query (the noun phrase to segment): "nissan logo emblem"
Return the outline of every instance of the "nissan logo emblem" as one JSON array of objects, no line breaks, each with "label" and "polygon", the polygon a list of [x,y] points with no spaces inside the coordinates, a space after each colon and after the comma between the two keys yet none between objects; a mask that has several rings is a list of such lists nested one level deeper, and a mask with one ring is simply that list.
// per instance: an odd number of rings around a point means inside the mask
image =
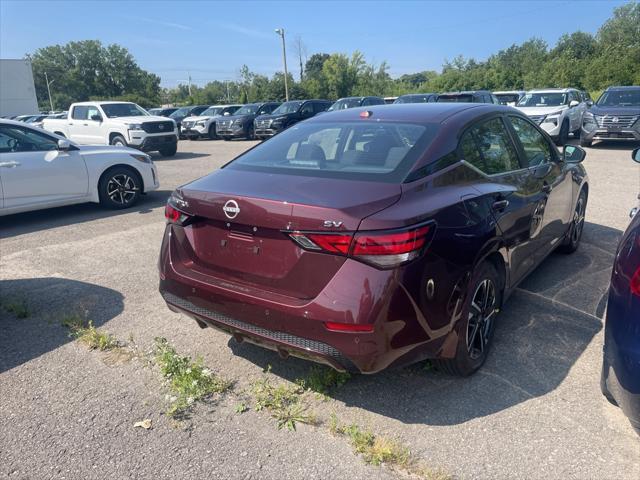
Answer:
[{"label": "nissan logo emblem", "polygon": [[240,211],[238,204],[235,200],[229,200],[223,205],[223,210],[227,218],[232,219],[236,218]]}]

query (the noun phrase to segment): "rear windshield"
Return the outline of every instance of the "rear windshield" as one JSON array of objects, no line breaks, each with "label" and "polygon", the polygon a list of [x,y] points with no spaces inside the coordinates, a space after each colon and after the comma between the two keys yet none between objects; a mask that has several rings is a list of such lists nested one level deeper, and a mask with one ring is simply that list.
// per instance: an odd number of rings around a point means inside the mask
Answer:
[{"label": "rear windshield", "polygon": [[515,105],[518,101],[520,97],[519,94],[495,94],[495,95],[498,99],[501,105]]},{"label": "rear windshield", "polygon": [[314,122],[297,124],[245,153],[228,164],[225,168],[270,173],[277,173],[316,177],[373,181],[396,183],[402,182],[413,165],[433,139],[437,130],[437,126],[405,123],[378,122],[374,123],[368,121],[351,123]]},{"label": "rear windshield", "polygon": [[543,107],[560,106],[566,104],[567,96],[565,93],[550,92],[548,93],[528,93],[518,102],[517,106],[522,107]]},{"label": "rear windshield", "polygon": [[605,91],[601,96],[596,103],[600,106],[640,107],[640,89],[635,90],[617,90]]},{"label": "rear windshield", "polygon": [[137,105],[132,103],[114,103],[110,104],[102,104],[100,105],[106,116],[109,118],[127,117],[134,116],[145,116],[149,115],[147,112]]},{"label": "rear windshield", "polygon": [[440,95],[437,100],[437,102],[456,103],[460,102],[461,103],[473,103],[473,95],[465,94],[459,95],[445,95],[447,96]]}]

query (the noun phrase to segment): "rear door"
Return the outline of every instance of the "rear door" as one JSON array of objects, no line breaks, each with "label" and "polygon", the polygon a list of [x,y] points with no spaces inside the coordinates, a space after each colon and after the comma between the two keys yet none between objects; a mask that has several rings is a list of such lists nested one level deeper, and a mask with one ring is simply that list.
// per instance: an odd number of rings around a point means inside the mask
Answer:
[{"label": "rear door", "polygon": [[56,138],[50,136],[32,129],[5,124],[0,126],[0,151],[4,201],[4,208],[8,208],[34,205],[86,196],[88,192],[88,174],[84,160],[79,150],[71,150],[66,152],[58,151]]},{"label": "rear door", "polygon": [[69,137],[75,142],[81,144],[91,144],[89,133],[87,120],[88,118],[88,111],[89,107],[85,105],[78,105],[73,107],[70,115],[69,128]]},{"label": "rear door", "polygon": [[510,284],[517,284],[535,265],[535,244],[532,240],[531,231],[539,194],[537,183],[532,180],[529,170],[523,166],[503,118],[498,116],[488,119],[484,119],[469,127],[463,134],[460,141],[461,158],[475,167],[487,176],[486,181],[475,185],[489,205],[510,257]]}]

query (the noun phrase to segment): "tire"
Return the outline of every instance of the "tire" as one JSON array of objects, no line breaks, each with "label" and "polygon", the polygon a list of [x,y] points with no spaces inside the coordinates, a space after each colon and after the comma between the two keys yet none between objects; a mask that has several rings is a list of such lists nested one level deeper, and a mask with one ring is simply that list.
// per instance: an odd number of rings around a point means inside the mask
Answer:
[{"label": "tire", "polygon": [[169,157],[175,156],[177,152],[177,143],[169,147],[166,147],[159,149],[159,153],[164,156]]},{"label": "tire", "polygon": [[222,140],[226,141],[230,141],[233,139],[230,137],[226,136],[222,138],[224,139]]},{"label": "tire", "polygon": [[210,140],[214,140],[218,138],[216,132],[216,127],[214,123],[212,123],[209,128],[208,131],[208,137]]},{"label": "tire", "polygon": [[569,229],[565,237],[558,250],[563,253],[571,254],[577,250],[579,246],[584,226],[586,208],[587,204],[587,196],[583,189],[579,195]]},{"label": "tire", "polygon": [[117,146],[124,146],[124,147],[128,146],[126,141],[124,137],[121,135],[114,135],[110,142],[110,145]]},{"label": "tire", "polygon": [[562,124],[558,138],[556,143],[560,146],[564,146],[568,141],[569,128],[569,124],[567,120],[565,120]]},{"label": "tire", "polygon": [[99,182],[98,188],[100,201],[101,205],[107,208],[114,209],[123,209],[132,207],[139,199],[142,192],[142,181],[137,172],[130,168],[126,167],[114,167],[103,174]]},{"label": "tire", "polygon": [[484,364],[491,346],[496,320],[502,301],[503,292],[501,279],[494,266],[488,262],[484,262],[476,268],[471,278],[458,325],[458,343],[456,349],[456,356],[451,359],[436,359],[433,364],[440,370],[451,375],[466,377],[474,373]]},{"label": "tire", "polygon": [[253,126],[250,126],[247,133],[246,139],[249,140],[254,140],[256,139]]}]

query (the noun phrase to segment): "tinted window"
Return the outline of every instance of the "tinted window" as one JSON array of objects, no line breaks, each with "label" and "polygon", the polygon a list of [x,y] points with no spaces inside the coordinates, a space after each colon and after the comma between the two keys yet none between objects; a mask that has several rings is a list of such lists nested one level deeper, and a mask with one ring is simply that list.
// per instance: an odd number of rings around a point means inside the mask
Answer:
[{"label": "tinted window", "polygon": [[519,169],[520,167],[515,149],[510,139],[507,131],[501,119],[497,118],[482,123],[470,129],[463,135],[460,145],[464,159],[488,175],[498,174]]},{"label": "tinted window", "polygon": [[11,125],[0,125],[0,152],[4,153],[13,152],[45,151],[58,150],[57,139],[44,134],[27,128],[23,128]]},{"label": "tinted window", "polygon": [[529,167],[532,167],[547,163],[553,160],[553,156],[551,147],[545,137],[532,125],[527,121],[519,117],[511,116],[510,119],[517,136],[521,143],[525,153]]},{"label": "tinted window", "polygon": [[567,103],[567,93],[550,92],[546,93],[528,93],[516,104],[521,107],[544,107],[565,105]]},{"label": "tinted window", "polygon": [[329,103],[323,102],[314,102],[314,112],[317,113],[326,111],[331,105]]},{"label": "tinted window", "polygon": [[237,115],[251,115],[255,114],[260,106],[261,105],[255,104],[248,104],[237,110],[234,114]]},{"label": "tinted window", "polygon": [[437,102],[444,102],[448,103],[453,102],[467,103],[476,101],[472,95],[468,94],[462,94],[460,95],[445,95],[447,96],[440,95],[437,100]]},{"label": "tinted window", "polygon": [[286,130],[267,142],[261,144],[237,158],[225,168],[320,177],[378,181],[383,182],[401,182],[420,155],[431,141],[437,129],[434,125],[401,124],[395,123],[334,123],[316,122],[298,124]]},{"label": "tinted window", "polygon": [[314,108],[313,103],[309,102],[308,102],[301,108],[300,113],[303,115],[312,115],[314,112]]},{"label": "tinted window", "polygon": [[209,107],[206,106],[200,106],[193,108],[193,109],[190,114],[196,116],[194,115],[199,115]]},{"label": "tinted window", "polygon": [[273,114],[286,114],[293,113],[297,112],[300,107],[302,103],[301,101],[290,101],[282,104],[275,110],[274,110]]},{"label": "tinted window", "polygon": [[74,119],[82,120],[86,120],[87,119],[88,107],[86,106],[77,106],[73,108],[72,117]]}]

